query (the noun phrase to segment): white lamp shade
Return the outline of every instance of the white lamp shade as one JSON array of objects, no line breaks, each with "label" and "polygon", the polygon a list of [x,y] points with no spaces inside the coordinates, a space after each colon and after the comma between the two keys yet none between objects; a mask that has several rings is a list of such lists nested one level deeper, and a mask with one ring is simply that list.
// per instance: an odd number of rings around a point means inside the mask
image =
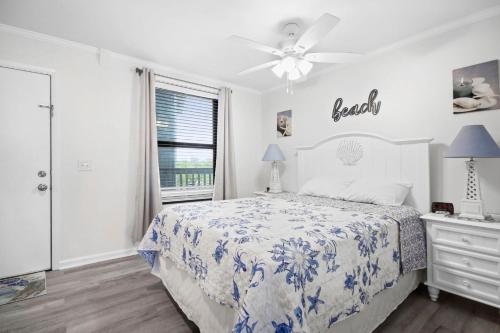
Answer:
[{"label": "white lamp shade", "polygon": [[269,145],[262,159],[262,161],[281,161],[285,160],[285,158],[278,145],[276,144],[269,144]]}]

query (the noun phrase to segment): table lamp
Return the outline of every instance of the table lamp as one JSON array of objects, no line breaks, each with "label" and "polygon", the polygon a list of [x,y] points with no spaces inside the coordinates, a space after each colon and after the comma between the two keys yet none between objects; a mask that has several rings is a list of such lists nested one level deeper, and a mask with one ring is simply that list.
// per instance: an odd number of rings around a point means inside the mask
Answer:
[{"label": "table lamp", "polygon": [[471,158],[466,162],[467,176],[467,182],[465,196],[461,203],[461,212],[460,217],[479,219],[484,219],[483,210],[483,206],[481,198],[479,178],[477,167],[477,161],[473,158],[496,158],[500,157],[500,150],[496,143],[483,125],[468,125],[462,127],[458,134],[445,154],[445,158]]},{"label": "table lamp", "polygon": [[280,179],[279,174],[278,161],[283,161],[286,159],[277,144],[269,144],[265,153],[261,161],[272,161],[272,169],[270,179],[270,184],[269,188],[270,188],[269,192],[274,193],[278,193],[282,192]]}]

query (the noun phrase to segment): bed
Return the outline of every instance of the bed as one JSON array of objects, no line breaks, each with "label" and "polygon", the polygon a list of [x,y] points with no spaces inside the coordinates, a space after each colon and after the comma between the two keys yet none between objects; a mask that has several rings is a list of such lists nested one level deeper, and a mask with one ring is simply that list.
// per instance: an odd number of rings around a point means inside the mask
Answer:
[{"label": "bed", "polygon": [[152,273],[159,277],[185,314],[204,332],[372,332],[420,283],[421,269],[425,268],[425,237],[420,212],[427,212],[429,207],[429,178],[428,139],[392,140],[371,134],[359,133],[344,133],[324,140],[313,146],[297,148],[297,183],[299,187],[312,178],[334,174],[339,178],[389,177],[411,185],[411,191],[403,206],[385,206],[289,193],[270,197],[246,198],[234,200],[176,205],[164,209],[154,220],[139,247],[139,253],[152,265]]}]

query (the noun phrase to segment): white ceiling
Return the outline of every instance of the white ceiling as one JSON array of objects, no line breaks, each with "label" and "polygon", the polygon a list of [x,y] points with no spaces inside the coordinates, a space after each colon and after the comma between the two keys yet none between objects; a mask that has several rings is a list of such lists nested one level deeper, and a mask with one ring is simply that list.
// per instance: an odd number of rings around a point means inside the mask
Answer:
[{"label": "white ceiling", "polygon": [[[268,70],[243,76],[236,75],[240,70],[274,59],[272,56],[228,42],[227,37],[234,34],[249,38],[275,47],[283,37],[281,30],[284,24],[291,21],[296,22],[302,27],[307,27],[323,13],[328,12],[341,18],[341,23],[311,51],[352,52],[367,53],[391,44],[421,32],[499,4],[497,0],[307,0],[112,0],[0,0],[0,23],[11,25],[107,49],[195,74],[233,83],[263,91],[283,83]],[[327,65],[316,65],[312,73],[321,69]]]}]

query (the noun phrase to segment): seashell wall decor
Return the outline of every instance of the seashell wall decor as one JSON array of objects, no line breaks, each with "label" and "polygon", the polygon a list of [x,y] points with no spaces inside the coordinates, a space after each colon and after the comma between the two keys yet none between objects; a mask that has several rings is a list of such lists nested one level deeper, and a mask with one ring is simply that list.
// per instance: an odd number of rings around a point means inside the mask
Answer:
[{"label": "seashell wall decor", "polygon": [[361,144],[356,140],[351,140],[347,139],[340,142],[337,149],[337,158],[342,161],[344,165],[351,166],[355,166],[358,161],[362,159],[363,155],[363,148]]}]

